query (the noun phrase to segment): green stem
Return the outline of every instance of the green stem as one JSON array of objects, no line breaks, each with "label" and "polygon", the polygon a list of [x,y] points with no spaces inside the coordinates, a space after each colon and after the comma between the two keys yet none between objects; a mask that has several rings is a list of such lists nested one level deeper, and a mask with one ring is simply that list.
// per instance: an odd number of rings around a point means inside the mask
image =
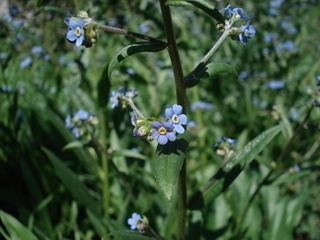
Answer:
[{"label": "green stem", "polygon": [[[109,187],[109,179],[108,172],[109,174],[108,162],[108,158],[106,154],[101,154],[101,167],[103,171],[102,184],[103,203],[104,215],[108,223],[109,217],[109,194],[110,196]],[[99,118],[100,123],[101,137],[100,135],[101,147],[102,148],[106,149],[107,147],[107,141],[106,143],[107,136],[105,122],[105,116],[103,110],[101,110],[100,115],[100,120]]]},{"label": "green stem", "polygon": [[164,44],[166,44],[165,42],[156,38],[142,34],[134,32],[129,31],[122,29],[114,27],[113,27],[106,25],[99,24],[98,27],[101,30],[107,32],[115,33],[119,34],[124,35],[127,37],[134,38],[136,38],[148,41],[149,42],[156,42]]},{"label": "green stem", "polygon": [[[185,111],[186,105],[186,89],[184,85],[183,78],[183,72],[176,42],[175,35],[173,30],[173,26],[171,14],[170,7],[165,4],[165,0],[159,0],[160,4],[161,11],[164,23],[164,26],[167,40],[168,50],[171,61],[172,66],[175,80],[175,85],[176,91],[177,103],[182,106]],[[184,161],[180,174],[178,182],[177,205],[177,239],[181,240],[185,239],[186,227],[186,219],[187,199],[186,176],[186,158]]]}]

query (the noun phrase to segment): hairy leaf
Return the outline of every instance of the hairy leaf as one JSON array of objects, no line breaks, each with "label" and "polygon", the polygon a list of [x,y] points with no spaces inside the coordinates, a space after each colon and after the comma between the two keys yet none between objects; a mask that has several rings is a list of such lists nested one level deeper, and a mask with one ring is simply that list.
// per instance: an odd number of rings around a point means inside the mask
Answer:
[{"label": "hairy leaf", "polygon": [[281,130],[281,126],[275,126],[265,131],[259,135],[246,145],[243,150],[238,153],[231,159],[229,164],[223,168],[220,168],[216,174],[212,177],[205,188],[201,191],[196,192],[190,199],[188,207],[193,210],[198,209],[202,207],[207,203],[213,200],[228,188],[244,169],[246,165],[250,163],[271,141]]}]

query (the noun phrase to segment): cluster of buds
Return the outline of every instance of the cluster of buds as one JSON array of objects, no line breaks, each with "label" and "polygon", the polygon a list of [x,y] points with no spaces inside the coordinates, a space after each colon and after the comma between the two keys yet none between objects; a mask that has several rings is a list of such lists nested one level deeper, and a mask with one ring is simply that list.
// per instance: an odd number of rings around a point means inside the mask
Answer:
[{"label": "cluster of buds", "polygon": [[68,129],[70,129],[75,138],[84,140],[88,141],[92,139],[92,135],[93,136],[95,131],[95,127],[98,123],[98,119],[94,116],[83,110],[80,110],[71,115],[68,115],[65,120],[65,124]]},{"label": "cluster of buds", "polygon": [[233,154],[235,150],[235,148],[234,148],[237,141],[236,139],[233,139],[225,137],[221,137],[219,141],[214,145],[215,150],[216,148],[216,153],[220,156],[226,158],[224,159],[229,159]]},{"label": "cluster of buds", "polygon": [[137,230],[141,233],[146,233],[148,231],[149,227],[149,223],[148,219],[144,216],[139,215],[141,214],[133,213],[131,217],[131,218],[128,219],[127,222],[130,226],[131,230]]},{"label": "cluster of buds", "polygon": [[226,19],[225,24],[218,24],[217,27],[218,30],[223,31],[228,30],[231,38],[239,41],[244,44],[248,42],[248,40],[254,37],[256,33],[256,31],[254,27],[250,22],[251,21],[247,21],[246,24],[242,25],[239,27],[232,27],[233,24],[238,21],[242,20],[246,20],[248,19],[247,15],[243,9],[241,8],[235,8],[229,5],[227,7],[219,11],[224,15],[224,16],[227,20]]},{"label": "cluster of buds", "polygon": [[68,26],[68,31],[66,35],[67,40],[72,43],[75,43],[77,47],[83,46],[87,47],[91,47],[97,40],[97,23],[92,19],[88,16],[87,12],[83,11],[80,11],[77,15],[77,17],[69,17],[64,19],[64,21]]},{"label": "cluster of buds", "polygon": [[122,108],[126,108],[129,106],[133,99],[134,98],[138,96],[138,92],[134,89],[123,87],[118,88],[118,89],[111,92],[110,102],[111,104],[111,108],[122,107]]}]

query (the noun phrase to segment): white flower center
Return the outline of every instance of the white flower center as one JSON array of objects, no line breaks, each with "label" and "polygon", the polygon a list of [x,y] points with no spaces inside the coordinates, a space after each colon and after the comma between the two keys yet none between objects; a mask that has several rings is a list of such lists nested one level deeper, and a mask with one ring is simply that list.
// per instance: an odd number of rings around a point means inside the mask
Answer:
[{"label": "white flower center", "polygon": [[166,134],[167,133],[167,129],[163,127],[160,127],[158,130],[158,132],[162,135]]},{"label": "white flower center", "polygon": [[76,27],[74,31],[77,37],[80,37],[81,35],[81,28],[80,27]]},{"label": "white flower center", "polygon": [[174,114],[171,119],[172,119],[172,121],[176,124],[180,122],[178,115]]}]

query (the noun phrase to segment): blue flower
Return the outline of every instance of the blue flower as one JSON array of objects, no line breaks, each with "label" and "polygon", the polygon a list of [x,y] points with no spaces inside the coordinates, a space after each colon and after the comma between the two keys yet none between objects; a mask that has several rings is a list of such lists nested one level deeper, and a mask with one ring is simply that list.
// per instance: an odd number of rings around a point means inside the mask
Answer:
[{"label": "blue flower", "polygon": [[79,47],[82,45],[85,39],[84,36],[84,29],[85,23],[82,19],[71,17],[73,18],[65,18],[64,22],[69,26],[68,31],[66,36],[67,40],[73,43],[75,42],[76,46]]},{"label": "blue flower", "polygon": [[138,229],[139,224],[142,220],[142,218],[140,214],[134,213],[133,213],[131,217],[131,218],[128,219],[127,222],[130,226],[131,230],[134,230]]},{"label": "blue flower", "polygon": [[20,68],[24,69],[25,68],[29,67],[32,63],[33,60],[32,59],[30,56],[29,56],[25,57],[25,58],[21,60],[20,64]]},{"label": "blue flower", "polygon": [[237,139],[228,138],[223,136],[221,138],[222,143],[223,142],[225,142],[232,145],[236,144],[237,140]]},{"label": "blue flower", "polygon": [[212,107],[214,107],[212,103],[200,101],[197,101],[191,104],[191,110],[194,111],[199,109],[204,110],[210,110],[214,108]]},{"label": "blue flower", "polygon": [[241,34],[240,32],[239,37],[240,42],[245,43],[247,43],[247,41],[255,36],[256,32],[255,28],[249,23],[251,22],[247,22],[247,24],[240,27]]},{"label": "blue flower", "polygon": [[269,81],[266,85],[268,88],[273,89],[282,89],[285,85],[285,83],[281,80],[271,80],[273,81]]},{"label": "blue flower", "polygon": [[276,51],[280,52],[287,51],[295,50],[295,46],[296,47],[294,43],[295,42],[293,42],[289,40],[287,41],[286,41],[279,43],[276,47]]},{"label": "blue flower", "polygon": [[118,89],[111,92],[110,100],[111,108],[115,109],[113,108],[119,107],[120,102],[122,106],[122,107],[126,107],[126,103],[125,98],[130,99],[132,99],[138,96],[138,92],[134,89],[123,87],[118,88]]},{"label": "blue flower", "polygon": [[234,15],[239,15],[241,19],[245,19],[246,18],[246,14],[244,10],[241,8],[235,8],[230,5],[229,5],[223,9],[220,10],[221,13],[227,18],[229,18],[233,16]]},{"label": "blue flower", "polygon": [[90,116],[90,115],[87,111],[83,110],[80,110],[74,114],[74,118],[77,119],[81,120],[85,121],[83,120],[88,120]]},{"label": "blue flower", "polygon": [[176,132],[180,134],[183,134],[185,130],[183,126],[181,125],[186,125],[187,123],[187,116],[184,114],[182,114],[182,110],[183,110],[182,106],[175,104],[171,107],[166,109],[165,112],[165,116],[167,119],[168,120],[173,123],[173,127]]},{"label": "blue flower", "polygon": [[269,43],[274,41],[278,38],[278,34],[276,33],[269,33],[265,35],[264,38],[264,42]]},{"label": "blue flower", "polygon": [[173,130],[173,126],[172,122],[163,122],[155,121],[151,123],[152,129],[151,135],[153,139],[158,141],[159,144],[163,145],[167,144],[168,141],[174,141],[176,140],[176,136]]}]

